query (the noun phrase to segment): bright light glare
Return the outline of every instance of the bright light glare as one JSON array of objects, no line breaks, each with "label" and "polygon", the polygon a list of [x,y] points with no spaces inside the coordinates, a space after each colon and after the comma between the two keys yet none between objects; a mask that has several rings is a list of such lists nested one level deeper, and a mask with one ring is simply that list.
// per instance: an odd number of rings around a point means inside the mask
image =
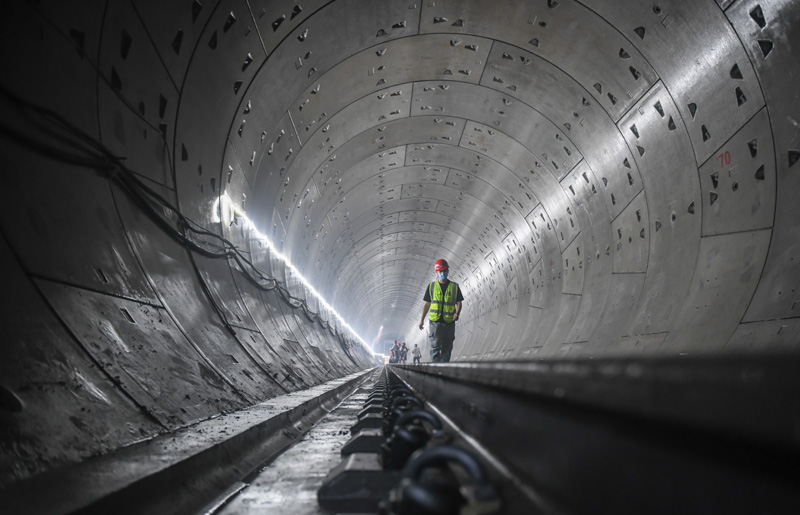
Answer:
[{"label": "bright light glare", "polygon": [[338,313],[305,278],[289,260],[286,256],[281,253],[273,244],[269,238],[258,230],[253,223],[233,202],[225,192],[222,196],[223,209],[220,213],[219,205],[216,201],[213,207],[212,220],[216,222],[220,220],[220,215],[224,213],[229,213],[231,220],[236,215],[255,236],[261,241],[266,244],[272,256],[283,262],[286,268],[298,279],[326,310],[340,321],[342,326],[348,330],[359,342],[373,354],[375,354],[366,342]]}]

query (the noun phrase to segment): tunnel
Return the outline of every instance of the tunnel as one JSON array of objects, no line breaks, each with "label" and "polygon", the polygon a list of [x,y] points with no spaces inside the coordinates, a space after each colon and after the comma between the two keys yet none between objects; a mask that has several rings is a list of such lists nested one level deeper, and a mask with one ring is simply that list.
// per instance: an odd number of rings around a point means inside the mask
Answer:
[{"label": "tunnel", "polygon": [[[0,208],[4,348],[0,360],[0,501],[15,513],[193,513],[207,501],[147,508],[142,496],[191,497],[182,468],[171,480],[130,464],[146,448],[156,462],[178,453],[159,443],[209,427],[228,435],[220,422],[278,409],[283,398],[329,410],[366,379],[390,373],[425,395],[492,457],[541,513],[611,513],[567,492],[591,492],[619,513],[753,513],[736,495],[756,483],[754,500],[773,499],[775,514],[797,497],[797,459],[800,452],[800,200],[800,4],[795,0],[263,0],[87,1],[13,0],[3,4],[0,144],[6,196]],[[430,364],[428,331],[418,327],[436,259],[446,259],[464,297],[450,364]],[[381,366],[392,339],[422,349],[422,366]],[[316,422],[292,420],[261,435],[285,434],[287,448]],[[697,484],[668,503],[667,477],[685,475]],[[514,462],[527,440],[541,442],[538,465]],[[651,493],[630,504],[611,484]],[[116,463],[97,480],[81,472]],[[664,458],[633,459],[642,446]],[[582,432],[615,426],[613,437]],[[239,482],[259,465],[239,466]],[[146,484],[142,491],[102,484]]]}]

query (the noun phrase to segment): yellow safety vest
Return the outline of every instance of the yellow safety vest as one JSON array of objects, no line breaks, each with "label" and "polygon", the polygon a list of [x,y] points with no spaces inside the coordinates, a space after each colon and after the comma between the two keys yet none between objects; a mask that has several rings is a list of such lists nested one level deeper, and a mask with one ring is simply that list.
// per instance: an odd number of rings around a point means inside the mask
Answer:
[{"label": "yellow safety vest", "polygon": [[429,312],[429,317],[430,321],[438,321],[441,319],[446,323],[452,323],[454,320],[454,315],[456,311],[456,301],[458,294],[458,284],[454,282],[450,281],[445,291],[443,292],[440,284],[437,280],[429,284],[429,295],[431,299],[431,304]]}]

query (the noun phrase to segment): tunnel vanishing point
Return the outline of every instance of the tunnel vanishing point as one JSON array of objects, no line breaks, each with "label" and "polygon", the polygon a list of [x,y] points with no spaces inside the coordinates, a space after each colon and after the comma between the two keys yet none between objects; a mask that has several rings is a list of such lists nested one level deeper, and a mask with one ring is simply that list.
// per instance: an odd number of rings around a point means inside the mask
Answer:
[{"label": "tunnel vanishing point", "polygon": [[703,358],[713,360],[797,357],[800,334],[800,4],[795,0],[507,0],[273,0],[89,1],[16,0],[3,4],[0,94],[0,148],[4,180],[0,245],[3,345],[0,361],[0,484],[5,488],[189,425],[369,368],[377,333],[428,349],[417,323],[435,259],[446,258],[465,298],[453,354],[454,362],[545,362],[552,360]]}]

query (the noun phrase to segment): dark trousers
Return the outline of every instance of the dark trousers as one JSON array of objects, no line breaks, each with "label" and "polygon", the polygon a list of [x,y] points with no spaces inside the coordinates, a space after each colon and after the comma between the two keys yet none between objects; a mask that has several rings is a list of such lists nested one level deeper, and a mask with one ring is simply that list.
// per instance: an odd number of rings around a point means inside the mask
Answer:
[{"label": "dark trousers", "polygon": [[450,360],[455,334],[455,322],[449,323],[429,321],[429,340],[431,357],[431,361],[435,363],[442,362],[449,362]]}]

